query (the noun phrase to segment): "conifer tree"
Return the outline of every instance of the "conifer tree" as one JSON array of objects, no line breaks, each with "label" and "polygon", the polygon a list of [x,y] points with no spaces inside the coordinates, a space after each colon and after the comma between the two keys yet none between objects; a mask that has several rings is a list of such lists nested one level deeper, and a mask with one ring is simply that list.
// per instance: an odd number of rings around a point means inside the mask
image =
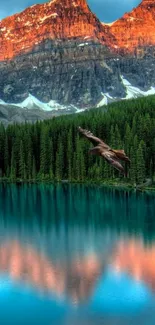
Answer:
[{"label": "conifer tree", "polygon": [[145,179],[145,164],[143,151],[144,143],[141,139],[138,149],[137,154],[137,180],[138,184],[143,183]]},{"label": "conifer tree", "polygon": [[4,152],[4,173],[6,177],[9,177],[9,153],[8,142],[8,138],[6,135],[5,139]]},{"label": "conifer tree", "polygon": [[68,174],[68,178],[71,182],[73,176],[72,173],[73,173],[72,169],[73,159],[73,154],[74,154],[73,150],[72,135],[72,129],[70,129],[68,133],[67,149],[67,158]]},{"label": "conifer tree", "polygon": [[51,162],[50,141],[48,129],[47,127],[43,126],[41,130],[40,148],[40,174],[42,179],[47,178],[47,176],[49,173],[50,168],[51,166]]},{"label": "conifer tree", "polygon": [[49,165],[50,163],[49,170],[49,176],[50,180],[54,180],[54,155],[53,142],[52,138],[48,141],[50,141],[49,144],[48,157],[49,155]]},{"label": "conifer tree", "polygon": [[134,148],[132,145],[130,152],[130,158],[131,162],[129,172],[129,176],[132,183],[134,184],[136,183],[137,169],[137,156],[135,152]]},{"label": "conifer tree", "polygon": [[25,176],[26,172],[25,170],[25,166],[24,151],[23,142],[21,139],[20,143],[20,147],[19,160],[19,177],[24,180],[26,175]]},{"label": "conifer tree", "polygon": [[32,179],[35,180],[36,180],[36,168],[35,157],[33,156],[32,170]]},{"label": "conifer tree", "polygon": [[63,178],[63,146],[61,140],[60,140],[58,144],[58,149],[56,155],[56,170],[55,174],[56,178],[57,181],[61,181]]},{"label": "conifer tree", "polygon": [[32,143],[32,139],[30,134],[28,134],[27,145],[27,159],[25,159],[27,164],[27,170],[28,180],[31,180],[32,178],[33,162],[33,158]]},{"label": "conifer tree", "polygon": [[76,170],[75,177],[77,181],[80,181],[81,179],[81,149],[79,135],[78,135],[76,139]]},{"label": "conifer tree", "polygon": [[16,178],[16,162],[15,153],[15,149],[13,145],[11,155],[11,169],[10,174],[10,178],[13,182]]}]

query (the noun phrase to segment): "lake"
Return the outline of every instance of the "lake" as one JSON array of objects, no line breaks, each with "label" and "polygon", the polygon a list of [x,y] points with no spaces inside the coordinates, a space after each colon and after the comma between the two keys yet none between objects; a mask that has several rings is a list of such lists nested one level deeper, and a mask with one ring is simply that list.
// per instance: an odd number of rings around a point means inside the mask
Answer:
[{"label": "lake", "polygon": [[155,193],[145,193],[94,186],[74,185],[65,184],[61,185],[14,185],[0,184],[0,325],[92,325],[134,325],[138,322],[142,325],[155,325]]}]

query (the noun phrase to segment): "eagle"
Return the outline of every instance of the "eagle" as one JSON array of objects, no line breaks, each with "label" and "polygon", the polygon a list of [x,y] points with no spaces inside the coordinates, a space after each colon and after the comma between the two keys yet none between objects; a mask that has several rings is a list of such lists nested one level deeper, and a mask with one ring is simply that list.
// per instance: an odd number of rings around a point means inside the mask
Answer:
[{"label": "eagle", "polygon": [[111,166],[118,170],[124,175],[126,176],[126,174],[123,166],[121,165],[120,160],[130,164],[131,161],[130,160],[126,155],[124,151],[125,150],[115,150],[113,149],[102,140],[99,138],[95,136],[94,136],[92,132],[85,129],[82,129],[79,125],[78,130],[80,134],[81,134],[89,140],[96,147],[94,147],[89,150],[89,154],[91,154],[103,157]]}]

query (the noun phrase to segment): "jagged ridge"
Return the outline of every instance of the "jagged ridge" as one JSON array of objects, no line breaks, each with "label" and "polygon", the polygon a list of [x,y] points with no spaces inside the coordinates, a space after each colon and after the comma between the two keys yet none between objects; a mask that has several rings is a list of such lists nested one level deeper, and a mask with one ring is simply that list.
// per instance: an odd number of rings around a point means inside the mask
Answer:
[{"label": "jagged ridge", "polygon": [[54,0],[46,3],[34,5],[20,13],[4,19],[0,23],[0,60],[10,59],[17,55],[31,51],[35,47],[37,51],[37,45],[46,40],[54,39],[83,38],[87,38],[99,39],[104,45],[110,45],[114,40],[110,32],[108,27],[102,25],[95,15],[90,10],[85,0]]},{"label": "jagged ridge", "polygon": [[34,5],[26,9],[22,12],[6,18],[0,22],[0,61],[10,59],[20,54],[29,52],[33,49],[38,50],[39,44],[47,39],[47,40],[79,38],[97,40],[108,47],[112,50],[119,52],[123,50],[123,53],[134,52],[135,48],[144,47],[155,45],[155,4],[153,0],[144,0],[134,9],[130,13],[126,13],[122,18],[110,25],[102,24],[92,12],[87,4],[86,0],[54,0],[46,3]]},{"label": "jagged ridge", "polygon": [[[134,52],[135,49],[139,49],[148,47],[155,44],[155,4],[154,0],[143,0],[139,5],[130,12],[125,14],[121,19],[119,19],[110,26],[110,32],[115,36],[117,44],[117,48],[119,52],[124,49],[124,53]],[[139,53],[143,56],[143,51]]]},{"label": "jagged ridge", "polygon": [[[7,103],[13,103],[17,104],[25,101],[29,93],[42,102],[47,106],[48,102],[52,100],[65,107],[72,105],[79,109],[95,107],[110,100],[114,100],[147,94],[154,91],[155,81],[154,58],[154,47],[155,43],[154,28],[154,2],[150,0],[143,0],[139,6],[130,13],[126,14],[120,19],[111,25],[101,24],[97,18],[90,10],[85,0],[54,0],[47,3],[32,6],[20,13],[4,19],[0,23],[0,98]],[[124,85],[121,75],[130,83],[128,88]],[[128,56],[119,55],[124,53],[129,54]]]}]

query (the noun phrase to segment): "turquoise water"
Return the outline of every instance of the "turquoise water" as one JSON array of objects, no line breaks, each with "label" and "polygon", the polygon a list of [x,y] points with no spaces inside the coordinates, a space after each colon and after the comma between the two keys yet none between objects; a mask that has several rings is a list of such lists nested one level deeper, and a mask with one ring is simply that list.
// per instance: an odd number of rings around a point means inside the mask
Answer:
[{"label": "turquoise water", "polygon": [[8,185],[0,184],[0,324],[5,325],[35,325],[89,325],[105,324],[110,325],[130,325],[134,324],[151,325],[155,324],[155,194],[120,190],[101,187],[63,184],[65,185]]}]

